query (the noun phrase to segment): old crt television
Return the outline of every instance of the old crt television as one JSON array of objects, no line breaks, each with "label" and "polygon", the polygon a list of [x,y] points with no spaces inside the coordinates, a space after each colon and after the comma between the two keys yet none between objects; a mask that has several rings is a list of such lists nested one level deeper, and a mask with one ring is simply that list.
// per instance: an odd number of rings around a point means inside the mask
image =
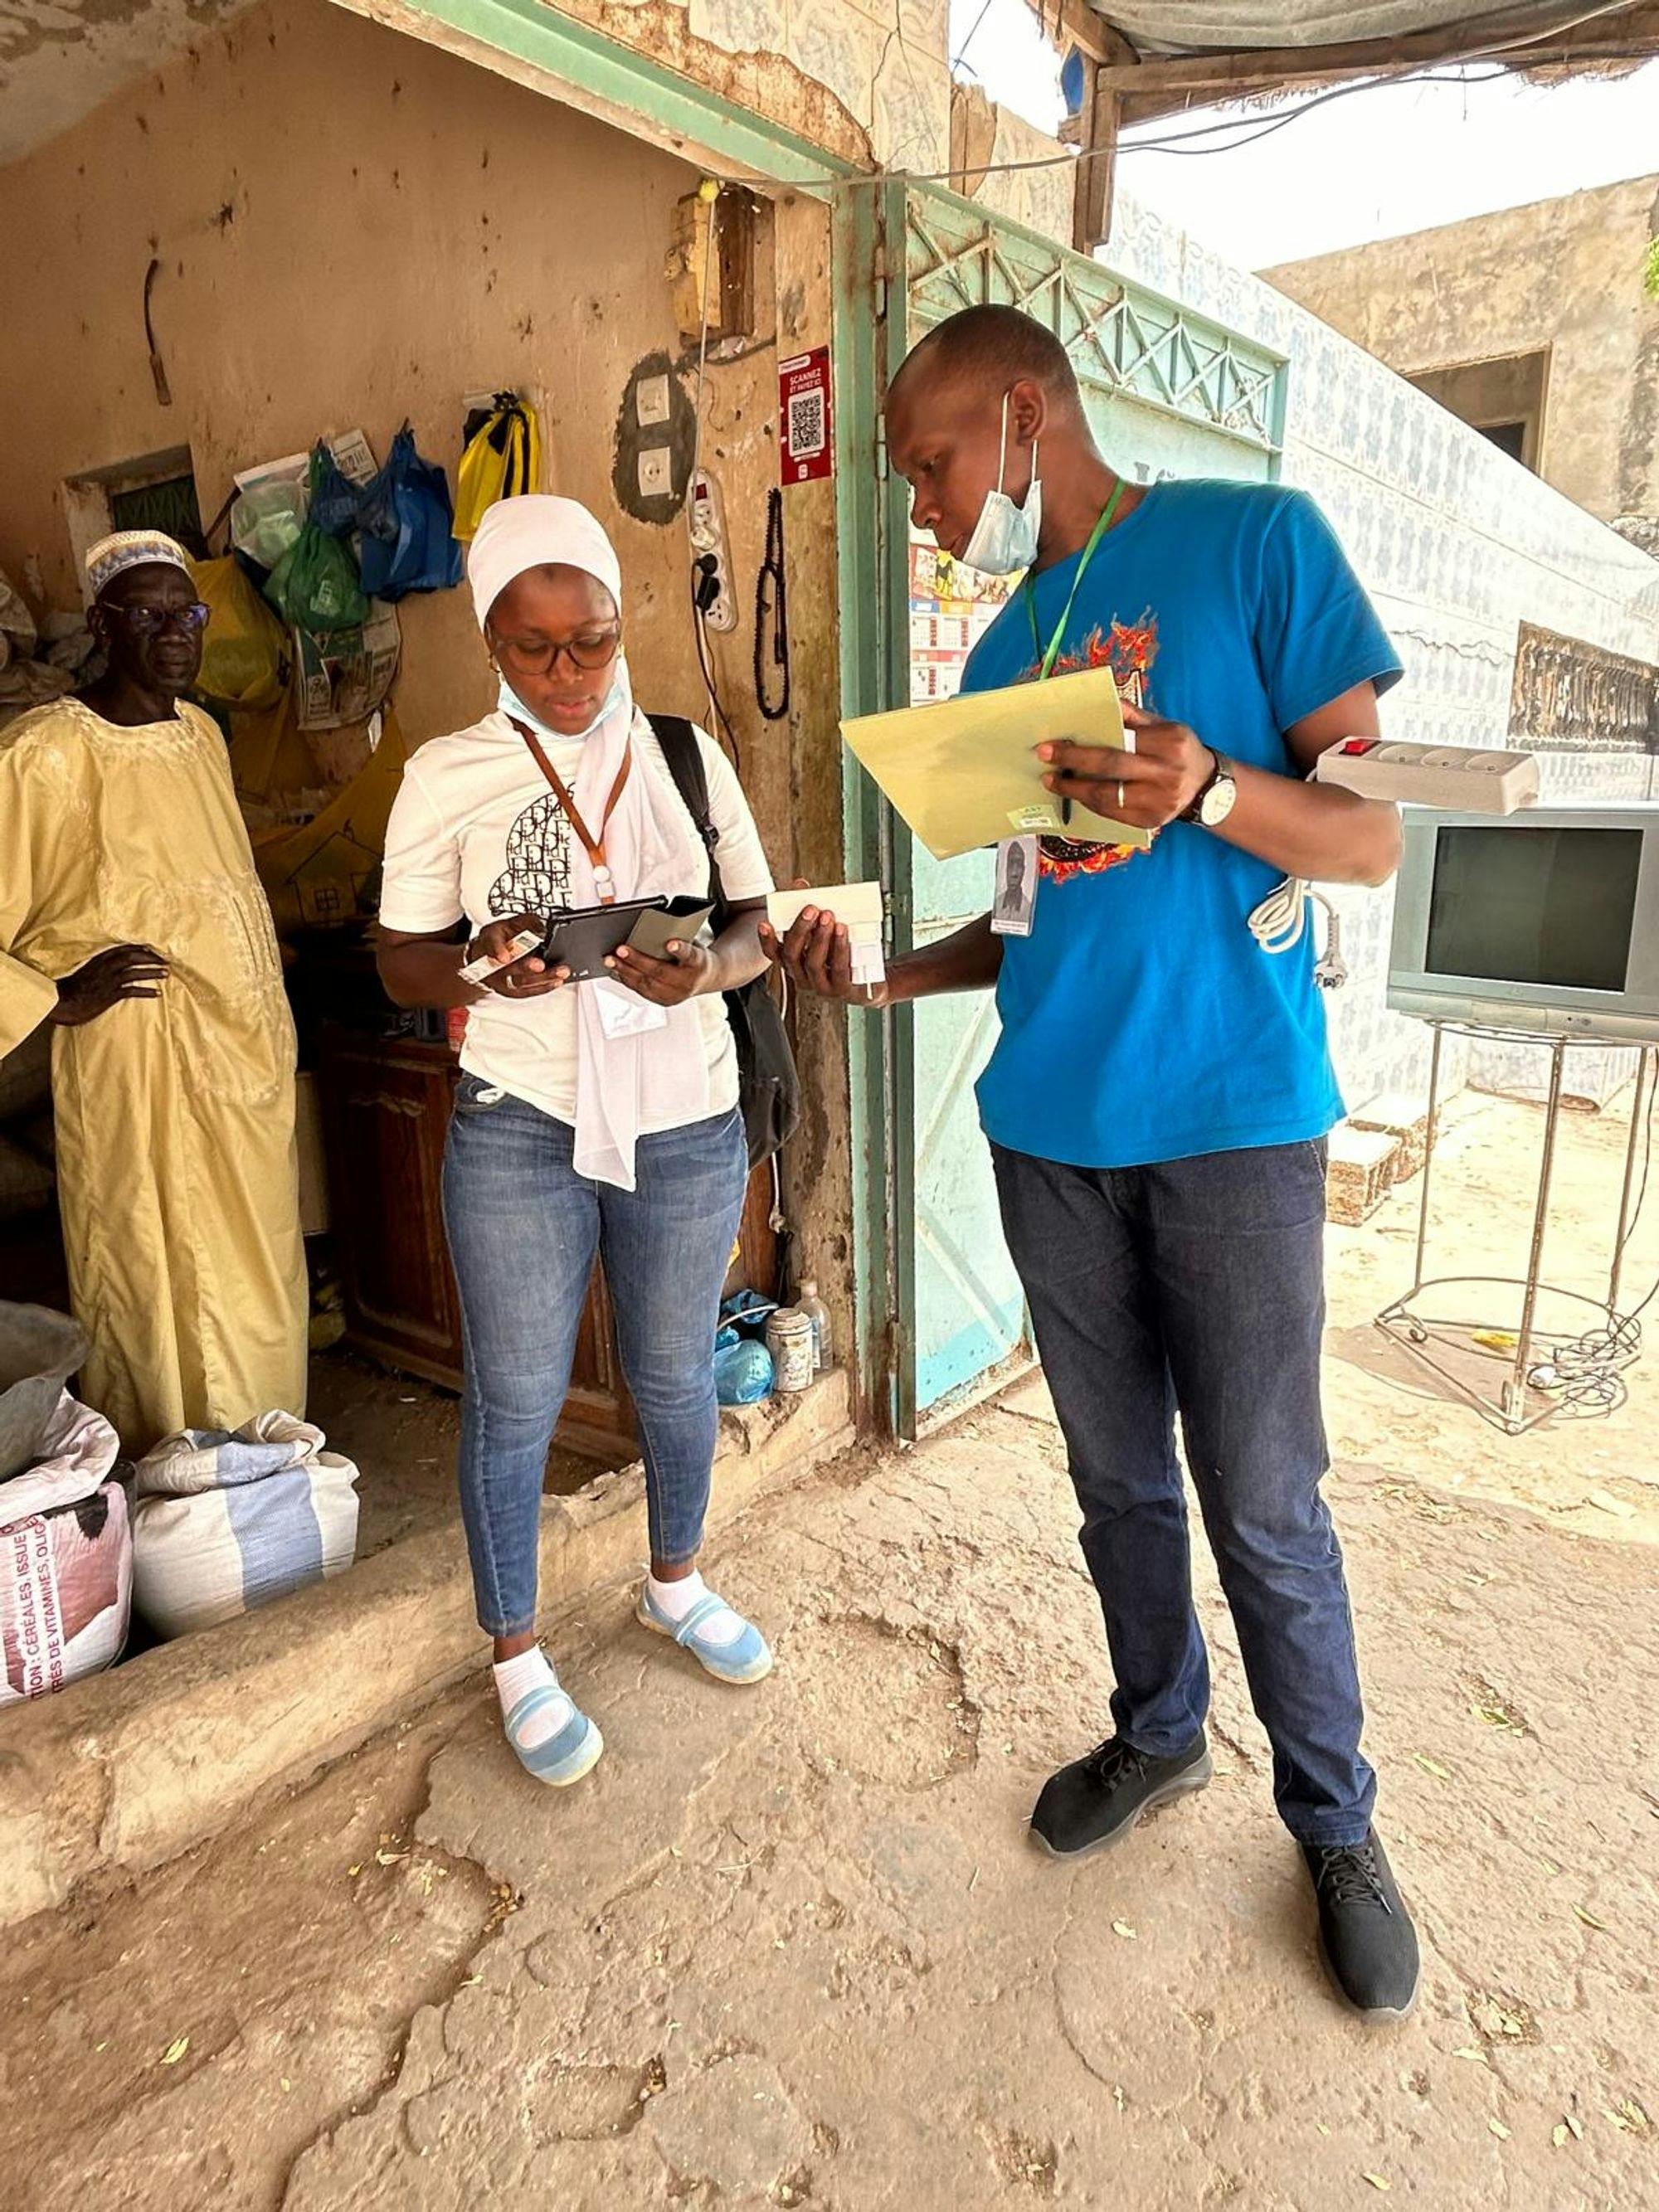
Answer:
[{"label": "old crt television", "polygon": [[1504,818],[1407,809],[1390,960],[1387,1003],[1396,1010],[1427,1018],[1625,1042],[1659,1042],[1659,803],[1595,804],[1539,806]]}]

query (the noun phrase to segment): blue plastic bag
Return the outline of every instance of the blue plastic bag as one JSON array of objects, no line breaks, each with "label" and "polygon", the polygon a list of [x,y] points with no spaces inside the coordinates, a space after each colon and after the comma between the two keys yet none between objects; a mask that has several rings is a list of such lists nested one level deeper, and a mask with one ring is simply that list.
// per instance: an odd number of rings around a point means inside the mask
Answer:
[{"label": "blue plastic bag", "polygon": [[356,519],[361,533],[361,563],[364,591],[372,598],[392,603],[412,592],[449,589],[459,582],[462,572],[462,550],[453,536],[453,514],[447,478],[442,469],[422,459],[416,451],[411,428],[406,422],[397,434],[386,464],[358,496]]},{"label": "blue plastic bag", "polygon": [[344,538],[357,527],[362,490],[342,473],[325,442],[319,441],[313,452],[313,465],[307,520],[330,538]]},{"label": "blue plastic bag", "polygon": [[722,1328],[716,1340],[714,1369],[718,1403],[729,1407],[757,1402],[770,1395],[774,1383],[774,1364],[764,1344],[738,1336],[735,1328]]}]

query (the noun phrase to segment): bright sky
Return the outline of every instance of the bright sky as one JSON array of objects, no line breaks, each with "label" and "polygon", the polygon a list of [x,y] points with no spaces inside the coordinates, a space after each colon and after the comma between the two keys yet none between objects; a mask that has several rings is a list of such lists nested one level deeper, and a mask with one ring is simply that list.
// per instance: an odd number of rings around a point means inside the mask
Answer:
[{"label": "bright sky", "polygon": [[[1119,174],[1122,187],[1240,265],[1254,269],[1659,171],[1659,61],[1621,80],[1580,80],[1545,90],[1504,76],[1483,82],[1412,82],[1355,91],[1291,122],[1251,146],[1199,155],[1133,150],[1136,138],[1165,137],[1238,114],[1240,139],[1280,119],[1286,108],[1215,110],[1167,118],[1125,139]],[[960,75],[978,76],[990,97],[1050,131],[1062,112],[1057,63],[1024,0],[989,0],[975,32],[982,0],[951,0],[952,54],[966,57]],[[1195,143],[1225,146],[1231,132]]]}]

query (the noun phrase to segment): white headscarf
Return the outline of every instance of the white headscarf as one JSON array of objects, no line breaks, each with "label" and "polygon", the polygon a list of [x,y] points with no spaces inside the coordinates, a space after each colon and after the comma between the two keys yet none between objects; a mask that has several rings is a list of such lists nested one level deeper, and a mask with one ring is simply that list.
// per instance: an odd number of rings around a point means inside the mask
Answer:
[{"label": "white headscarf", "polygon": [[[578,1023],[577,1097],[574,1164],[578,1174],[633,1190],[644,1054],[690,1099],[697,1097],[707,1074],[701,1010],[691,1000],[667,1009],[657,1008],[623,985],[605,981],[575,985]],[[623,612],[621,564],[601,525],[580,503],[560,496],[530,495],[501,501],[486,511],[469,548],[468,576],[481,629],[506,586],[531,568],[555,564],[580,569],[603,584]],[[636,750],[632,770],[603,837],[616,900],[702,893],[708,880],[708,854],[678,795]],[[583,738],[581,760],[570,794],[580,814],[596,833],[623,762],[635,737],[650,733],[635,704],[626,658],[620,652],[612,667],[612,687],[599,715]],[[572,902],[579,908],[598,903],[591,860],[580,838],[571,836]],[[502,708],[511,717],[540,726],[504,684]]]}]

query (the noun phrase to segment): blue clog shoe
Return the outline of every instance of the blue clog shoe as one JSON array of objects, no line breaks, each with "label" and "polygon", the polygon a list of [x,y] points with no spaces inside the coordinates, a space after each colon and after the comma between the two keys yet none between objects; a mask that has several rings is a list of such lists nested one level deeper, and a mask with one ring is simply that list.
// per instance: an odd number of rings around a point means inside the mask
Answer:
[{"label": "blue clog shoe", "polygon": [[635,1615],[645,1626],[669,1638],[691,1653],[710,1675],[727,1684],[744,1685],[759,1681],[772,1670],[773,1654],[758,1630],[747,1621],[736,1639],[714,1644],[700,1632],[717,1613],[728,1609],[723,1601],[710,1592],[678,1623],[672,1622],[653,1601],[648,1583],[642,1585]]}]

